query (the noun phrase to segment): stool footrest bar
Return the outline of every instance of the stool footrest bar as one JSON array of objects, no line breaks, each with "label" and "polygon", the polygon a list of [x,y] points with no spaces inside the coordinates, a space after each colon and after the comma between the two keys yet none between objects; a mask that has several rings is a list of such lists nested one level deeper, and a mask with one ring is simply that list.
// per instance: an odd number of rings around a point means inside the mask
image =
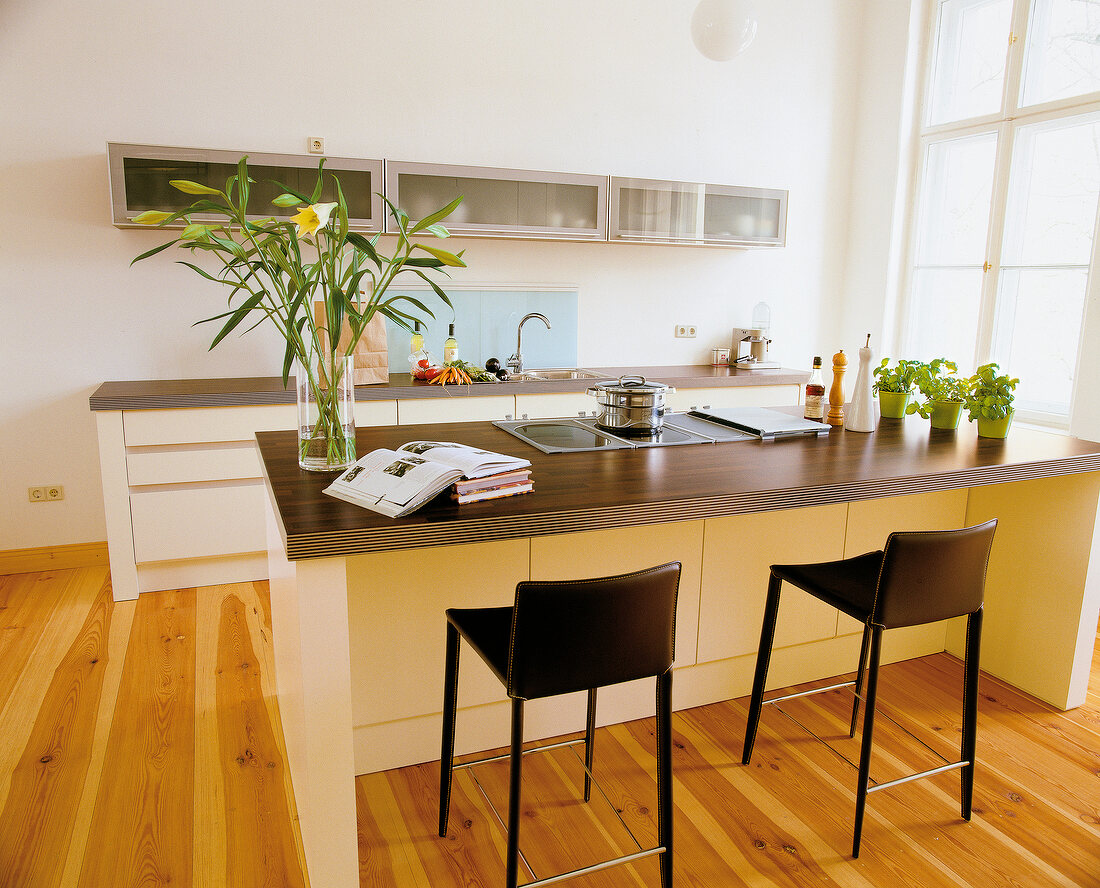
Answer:
[{"label": "stool footrest bar", "polygon": [[855,680],[827,686],[764,700],[761,700],[762,704],[772,704],[829,691],[847,687],[851,687],[855,685]]},{"label": "stool footrest bar", "polygon": [[662,853],[666,850],[663,845],[604,861],[557,875],[546,877],[525,883],[519,888],[531,888],[531,886],[538,886],[551,884],[581,875],[609,868],[613,866],[629,863],[656,854]]},{"label": "stool footrest bar", "polygon": [[935,775],[968,766],[972,763],[968,761],[958,761],[893,780],[867,787],[868,794],[874,792],[922,778]]},{"label": "stool footrest bar", "polygon": [[[581,739],[570,740],[536,747],[531,747],[522,751],[522,755],[526,755],[534,753],[547,751],[563,747],[572,746],[585,743],[582,737]],[[453,764],[453,770],[458,770],[486,763],[497,761],[506,760],[510,758],[510,753],[504,753],[499,755],[481,758],[460,763]]]}]

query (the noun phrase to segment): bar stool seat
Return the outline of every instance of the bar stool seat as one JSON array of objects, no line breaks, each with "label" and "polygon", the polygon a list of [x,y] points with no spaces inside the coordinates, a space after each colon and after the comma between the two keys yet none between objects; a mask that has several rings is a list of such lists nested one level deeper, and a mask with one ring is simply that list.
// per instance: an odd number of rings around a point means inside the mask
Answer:
[{"label": "bar stool seat", "polygon": [[[585,739],[584,800],[591,795],[597,688],[648,677],[656,678],[658,835],[657,846],[562,874],[537,879],[524,885],[538,885],[659,854],[662,888],[672,887],[671,667],[674,657],[675,612],[681,564],[673,562],[633,573],[585,580],[518,583],[513,607],[447,609],[446,663],[440,773],[439,836],[447,836],[454,758],[460,643],[463,638],[500,680],[512,702],[506,886],[516,888],[518,882],[524,701],[586,690],[588,697]],[[468,767],[493,759],[482,758],[456,767]],[[555,748],[555,744],[526,751],[533,753]]]},{"label": "bar stool seat", "polygon": [[[975,754],[978,676],[985,577],[996,519],[980,525],[949,531],[896,532],[889,535],[884,549],[845,559],[821,563],[772,565],[745,737],[742,763],[750,763],[763,705],[852,685],[855,689],[849,736],[855,737],[861,699],[866,702],[857,786],[852,856],[858,858],[867,794],[898,784],[955,769],[961,769],[961,815],[966,821],[971,818]],[[961,616],[967,616],[967,638],[964,665],[963,718],[960,760],[891,781],[871,785],[869,771],[873,734],[882,634],[887,629],[930,623]],[[855,681],[765,700],[764,694],[783,582],[788,582],[864,624],[860,655]]]}]

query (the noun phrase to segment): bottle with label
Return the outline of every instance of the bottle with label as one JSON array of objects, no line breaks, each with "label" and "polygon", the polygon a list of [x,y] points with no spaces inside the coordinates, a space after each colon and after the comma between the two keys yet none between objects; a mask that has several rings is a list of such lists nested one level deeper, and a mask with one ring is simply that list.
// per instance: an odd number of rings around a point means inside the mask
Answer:
[{"label": "bottle with label", "polygon": [[805,386],[804,411],[804,418],[818,422],[823,422],[824,416],[825,388],[822,371],[822,360],[820,356],[815,356],[813,360],[813,367],[811,375]]},{"label": "bottle with label", "polygon": [[411,338],[410,347],[410,354],[417,354],[423,350],[424,342],[424,338],[421,329],[421,324],[419,320],[414,320],[414,331]]},{"label": "bottle with label", "polygon": [[457,342],[454,333],[455,323],[450,323],[448,337],[445,341],[443,349],[443,355],[444,363],[449,363],[458,360],[459,355]]}]

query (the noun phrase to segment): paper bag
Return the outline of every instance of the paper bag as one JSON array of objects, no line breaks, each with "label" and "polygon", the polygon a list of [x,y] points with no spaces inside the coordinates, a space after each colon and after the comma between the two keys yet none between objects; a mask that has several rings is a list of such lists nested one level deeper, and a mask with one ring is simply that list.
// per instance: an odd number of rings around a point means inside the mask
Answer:
[{"label": "paper bag", "polygon": [[[354,374],[353,381],[355,385],[384,384],[389,383],[388,354],[385,317],[377,312],[365,328],[352,354],[354,359]],[[322,330],[322,342],[327,348],[326,322],[325,308],[323,302],[314,302],[315,325]],[[351,328],[345,318],[340,337],[339,348],[342,353],[351,339]]]}]

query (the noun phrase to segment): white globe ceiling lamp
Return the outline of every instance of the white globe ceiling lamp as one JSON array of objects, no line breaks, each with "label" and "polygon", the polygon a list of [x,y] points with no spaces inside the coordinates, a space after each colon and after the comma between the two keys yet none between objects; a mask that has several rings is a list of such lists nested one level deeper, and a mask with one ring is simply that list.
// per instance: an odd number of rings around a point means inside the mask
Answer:
[{"label": "white globe ceiling lamp", "polygon": [[700,0],[692,16],[691,29],[693,42],[701,54],[714,61],[728,61],[747,49],[755,37],[757,29],[757,20],[752,3],[747,0]]}]

